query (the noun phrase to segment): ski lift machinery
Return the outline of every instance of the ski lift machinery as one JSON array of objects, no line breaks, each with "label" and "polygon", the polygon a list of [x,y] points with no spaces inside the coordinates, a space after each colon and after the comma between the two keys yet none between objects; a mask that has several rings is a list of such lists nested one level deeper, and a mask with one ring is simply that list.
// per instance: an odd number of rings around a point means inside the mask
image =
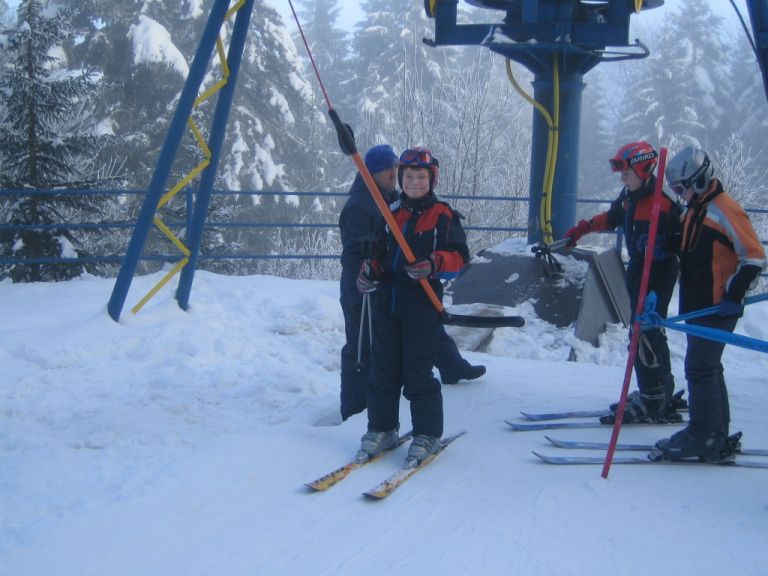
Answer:
[{"label": "ski lift machinery", "polygon": [[[493,22],[477,24],[457,24],[458,0],[424,0],[426,14],[434,20],[434,38],[423,41],[430,46],[459,45],[480,45],[526,67],[533,75],[533,97],[527,97],[542,113],[534,112],[531,150],[527,242],[548,254],[547,246],[575,223],[578,173],[581,102],[585,74],[598,64],[647,57],[649,52],[640,40],[629,41],[630,16],[664,5],[663,0],[466,0],[467,4],[486,9]],[[576,335],[595,344],[606,323],[622,321],[626,326],[630,318],[629,300],[624,285],[624,269],[618,252],[612,249],[601,254],[577,249],[569,253],[590,262],[589,272],[577,284],[552,278],[546,267],[524,255],[483,254],[492,265],[472,266],[452,287],[453,304],[481,302],[513,306],[530,299],[539,317],[563,327],[576,320]],[[765,72],[768,55],[768,0],[747,0],[756,54],[768,96],[768,83]],[[515,84],[508,64],[509,79]],[[517,278],[510,288],[510,278]]]},{"label": "ski lift machinery", "polygon": [[[434,38],[424,40],[429,46],[474,45],[485,47],[527,68],[533,75],[533,95],[524,97],[534,104],[530,169],[527,244],[545,247],[574,224],[576,213],[581,105],[585,74],[600,63],[645,58],[650,53],[640,40],[629,41],[630,15],[663,5],[663,0],[578,1],[574,0],[466,0],[468,4],[487,9],[491,23],[461,24],[457,22],[458,0],[425,0],[426,15],[434,19]],[[451,287],[453,304],[483,303],[512,306],[531,300],[538,316],[561,327],[576,321],[576,336],[596,344],[607,323],[629,322],[629,301],[624,284],[621,260],[617,252],[612,249],[602,254],[587,250],[573,250],[568,253],[591,263],[585,278],[555,278],[546,266],[526,253],[501,255],[489,253],[483,255],[490,264],[474,265]],[[508,65],[507,70],[513,85],[521,92]]]}]

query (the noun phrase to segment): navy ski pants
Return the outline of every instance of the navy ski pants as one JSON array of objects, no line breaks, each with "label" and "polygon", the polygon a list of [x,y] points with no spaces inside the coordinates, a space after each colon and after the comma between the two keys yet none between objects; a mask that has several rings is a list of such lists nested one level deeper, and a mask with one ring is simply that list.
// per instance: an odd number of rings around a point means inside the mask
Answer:
[{"label": "navy ski pants", "polygon": [[443,325],[439,315],[418,283],[390,283],[380,287],[374,299],[373,328],[374,339],[373,354],[374,377],[368,387],[368,430],[387,431],[397,428],[399,424],[399,406],[401,392],[409,401],[414,436],[421,434],[440,438],[443,433],[443,409],[441,385],[432,372]]}]

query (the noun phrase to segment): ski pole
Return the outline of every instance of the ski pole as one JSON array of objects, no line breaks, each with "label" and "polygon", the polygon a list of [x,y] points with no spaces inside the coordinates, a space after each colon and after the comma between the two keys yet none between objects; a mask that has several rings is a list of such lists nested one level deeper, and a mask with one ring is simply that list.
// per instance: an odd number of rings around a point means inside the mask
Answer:
[{"label": "ski pole", "polygon": [[627,400],[628,391],[635,359],[637,354],[641,330],[639,319],[644,309],[655,245],[658,225],[667,155],[667,148],[660,149],[656,183],[654,192],[649,231],[637,303],[631,328],[631,335],[629,351],[620,398],[616,411],[612,434],[604,462],[601,476],[607,479],[618,440]]},{"label": "ski pole", "polygon": [[[408,263],[411,264],[415,262],[415,256],[400,230],[369,171],[356,148],[354,136],[349,125],[343,123],[333,107],[320,75],[313,56],[294,8],[292,0],[288,0],[301,36],[328,107],[328,113],[336,129],[341,149],[343,153],[352,157],[370,192],[374,201],[394,236]],[[444,307],[426,278],[423,278],[419,281],[432,304],[439,313],[444,314]]]},{"label": "ski pole", "polygon": [[364,292],[363,297],[360,322],[358,339],[357,356],[357,368],[359,372],[362,365],[362,348],[363,334],[365,323],[366,310],[369,299],[369,294]]},{"label": "ski pole", "polygon": [[369,338],[369,343],[371,350],[373,347],[373,329],[372,320],[371,303],[371,299],[369,295],[370,294],[366,294],[368,297],[366,302],[368,310],[367,312],[368,316]]}]

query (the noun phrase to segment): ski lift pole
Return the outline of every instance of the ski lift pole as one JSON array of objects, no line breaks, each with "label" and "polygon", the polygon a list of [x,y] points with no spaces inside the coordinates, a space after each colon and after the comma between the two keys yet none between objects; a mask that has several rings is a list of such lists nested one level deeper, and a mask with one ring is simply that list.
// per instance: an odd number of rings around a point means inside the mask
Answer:
[{"label": "ski lift pole", "polygon": [[[398,245],[403,252],[407,262],[411,264],[415,262],[415,256],[400,230],[380,192],[373,178],[356,148],[355,140],[350,126],[342,122],[338,114],[333,107],[320,75],[313,56],[294,8],[293,1],[289,0],[289,4],[325,99],[328,109],[328,113],[336,129],[341,149],[344,154],[352,157],[377,207],[393,234]],[[441,315],[445,313],[444,307],[426,278],[422,278],[419,282],[434,307]]]},{"label": "ski lift pole", "polygon": [[[376,183],[357,150],[353,132],[350,126],[342,121],[331,102],[293,5],[293,1],[289,0],[289,4],[320,87],[328,107],[328,114],[332,121],[336,130],[340,148],[345,155],[351,156],[370,193],[380,213],[389,227],[408,264],[414,263],[416,259],[414,254],[404,237],[381,194]],[[484,317],[449,313],[445,310],[442,303],[429,282],[427,278],[421,278],[419,282],[436,311],[441,315],[443,323],[471,327],[521,327],[526,323],[521,316]]]},{"label": "ski lift pole", "polygon": [[603,478],[607,479],[618,440],[626,404],[627,397],[641,332],[640,317],[644,310],[657,233],[667,155],[667,148],[660,148],[656,183],[654,192],[647,246],[646,247],[640,286],[636,308],[631,326],[631,335],[629,351],[620,398],[617,409],[612,433],[601,474]]}]

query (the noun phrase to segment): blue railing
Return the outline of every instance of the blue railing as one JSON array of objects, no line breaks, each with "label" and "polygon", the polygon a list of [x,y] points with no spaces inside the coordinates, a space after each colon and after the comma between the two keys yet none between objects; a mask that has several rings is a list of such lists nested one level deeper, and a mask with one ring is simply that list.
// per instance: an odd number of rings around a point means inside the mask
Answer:
[{"label": "blue railing", "polygon": [[[134,229],[135,220],[120,221],[88,222],[68,222],[41,224],[0,224],[0,234],[24,230],[45,230],[98,231]],[[77,258],[0,258],[0,266],[19,264],[121,264],[124,254],[105,255],[84,256]],[[0,190],[0,199],[23,196],[69,196],[74,195],[111,196],[145,195],[145,190]],[[206,221],[205,228],[234,228],[253,229],[257,228],[292,229],[337,229],[338,223],[254,222],[234,222]],[[229,254],[201,253],[200,260],[303,260],[338,259],[340,254]],[[236,195],[302,197],[333,197],[344,198],[348,196],[347,192],[304,192],[216,190],[214,195]],[[465,195],[446,195],[441,197],[452,202],[461,201],[520,202],[528,204],[530,197],[469,196]],[[469,225],[464,227],[468,233],[499,232],[514,234],[527,234],[527,228],[523,226],[475,226]],[[146,254],[140,258],[145,261],[175,262],[181,259],[180,254]],[[192,215],[193,192],[186,189],[187,217]],[[579,204],[607,204],[610,200],[604,199],[577,199]],[[171,228],[189,228],[189,222],[165,221]],[[768,214],[768,209],[749,208],[747,212],[753,214]]]},{"label": "blue railing", "polygon": [[[135,228],[135,220],[122,221],[84,222],[69,222],[38,224],[0,224],[0,233],[27,230],[61,230],[82,231],[86,230],[103,231]],[[75,263],[90,264],[121,264],[124,254],[113,255],[47,258],[0,258],[0,265],[27,264],[71,264]],[[145,195],[145,190],[0,190],[0,198],[27,196],[73,196],[78,195],[111,196]],[[205,224],[205,228],[234,228],[253,229],[257,228],[292,229],[337,229],[338,223],[254,222],[225,222],[208,220]],[[338,259],[340,254],[227,254],[201,253],[200,260],[303,260]],[[236,195],[298,197],[348,197],[348,192],[303,192],[215,190],[214,195]],[[450,201],[460,200],[514,202],[529,202],[529,197],[504,197],[453,195],[443,197]],[[483,226],[465,226],[468,232],[493,232],[524,233],[528,230],[524,227]],[[171,228],[189,228],[193,202],[193,192],[187,188],[186,195],[188,221],[183,222],[168,220],[164,222]],[[181,259],[180,254],[156,254],[152,255],[142,255],[141,260],[148,261],[174,262]]]}]

